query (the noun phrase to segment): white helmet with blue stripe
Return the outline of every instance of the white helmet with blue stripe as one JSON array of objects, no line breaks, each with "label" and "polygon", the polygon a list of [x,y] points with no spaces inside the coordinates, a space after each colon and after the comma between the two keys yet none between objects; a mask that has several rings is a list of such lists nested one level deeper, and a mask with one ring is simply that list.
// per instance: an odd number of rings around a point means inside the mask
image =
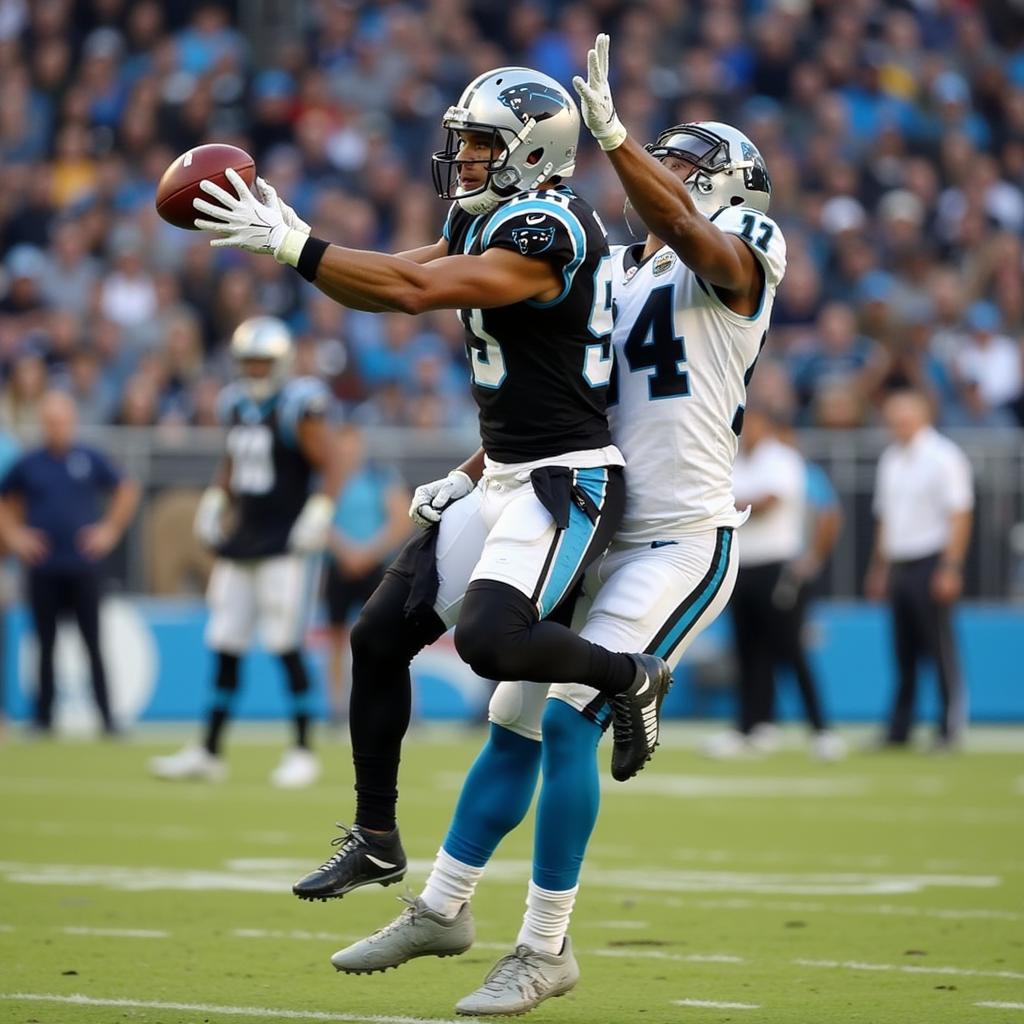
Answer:
[{"label": "white helmet with blue stripe", "polygon": [[[292,334],[287,325],[279,319],[266,315],[245,320],[234,331],[230,345],[230,353],[239,371],[239,382],[249,397],[256,401],[263,401],[282,387],[291,370],[292,356]],[[241,364],[250,361],[264,361],[270,364],[269,373],[258,377],[244,374],[241,370]]]}]

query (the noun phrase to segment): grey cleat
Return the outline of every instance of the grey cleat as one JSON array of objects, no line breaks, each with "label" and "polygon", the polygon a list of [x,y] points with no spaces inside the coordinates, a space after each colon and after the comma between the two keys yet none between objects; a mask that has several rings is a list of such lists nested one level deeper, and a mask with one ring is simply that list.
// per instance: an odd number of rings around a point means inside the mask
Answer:
[{"label": "grey cleat", "polygon": [[473,944],[475,937],[475,927],[469,904],[464,904],[455,918],[446,918],[431,909],[418,897],[414,899],[398,897],[408,905],[396,919],[367,937],[333,954],[330,961],[338,971],[355,974],[375,972],[398,966],[414,958],[424,956],[454,956],[466,952]]},{"label": "grey cleat", "polygon": [[562,996],[574,988],[580,978],[580,970],[572,951],[571,940],[566,936],[561,954],[554,955],[538,951],[524,944],[517,945],[514,952],[500,959],[490,972],[480,988],[457,1003],[456,1012],[461,1015],[473,1016],[522,1014],[532,1010],[548,998]]}]

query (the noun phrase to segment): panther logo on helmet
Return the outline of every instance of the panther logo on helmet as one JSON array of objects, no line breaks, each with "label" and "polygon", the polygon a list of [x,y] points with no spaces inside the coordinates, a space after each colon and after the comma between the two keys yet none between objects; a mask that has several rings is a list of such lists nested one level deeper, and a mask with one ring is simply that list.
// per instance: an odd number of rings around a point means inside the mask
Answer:
[{"label": "panther logo on helmet", "polygon": [[554,116],[566,108],[565,98],[555,90],[539,82],[530,82],[506,88],[498,96],[498,101],[508,108],[525,124],[532,120],[539,122]]}]

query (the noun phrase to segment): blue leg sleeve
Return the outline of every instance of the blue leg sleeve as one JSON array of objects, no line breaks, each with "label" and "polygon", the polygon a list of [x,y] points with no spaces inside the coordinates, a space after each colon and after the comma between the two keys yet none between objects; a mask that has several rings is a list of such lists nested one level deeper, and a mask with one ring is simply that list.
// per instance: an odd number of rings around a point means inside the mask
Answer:
[{"label": "blue leg sleeve", "polygon": [[487,741],[466,777],[449,831],[442,847],[451,856],[463,863],[478,867],[485,865],[502,839],[520,823],[529,809],[540,769],[541,743],[528,739],[492,723]]},{"label": "blue leg sleeve", "polygon": [[547,890],[560,891],[571,889],[577,885],[587,845],[597,819],[600,801],[600,790],[596,754],[602,731],[599,726],[562,701],[548,699],[542,721],[542,757],[543,779],[538,803],[532,878],[535,884]]}]

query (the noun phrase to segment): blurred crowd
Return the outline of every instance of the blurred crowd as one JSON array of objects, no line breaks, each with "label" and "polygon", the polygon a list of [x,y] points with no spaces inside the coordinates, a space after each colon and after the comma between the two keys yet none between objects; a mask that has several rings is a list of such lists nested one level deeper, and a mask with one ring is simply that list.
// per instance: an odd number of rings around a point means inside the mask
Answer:
[{"label": "blurred crowd", "polygon": [[[1024,16],[1012,2],[829,0],[646,0],[642,3],[472,0],[308,0],[293,5],[294,31],[247,36],[244,4],[179,0],[0,0],[0,424],[15,429],[33,421],[47,385],[64,386],[76,396],[86,424],[213,424],[216,393],[228,372],[224,343],[239,320],[258,312],[283,316],[298,332],[300,370],[324,375],[349,417],[365,425],[456,426],[472,422],[460,324],[450,312],[415,319],[348,312],[269,259],[210,249],[206,238],[161,223],[152,205],[157,180],[176,154],[203,141],[233,142],[254,154],[260,171],[322,236],[347,245],[398,251],[436,240],[446,209],[430,186],[430,153],[441,144],[440,116],[475,73],[511,62],[539,68],[569,86],[598,30],[611,31],[613,86],[620,116],[636,137],[649,140],[668,124],[693,120],[732,120],[759,144],[774,182],[772,213],[789,239],[789,270],[777,300],[770,354],[758,374],[761,395],[804,425],[841,428],[874,423],[883,396],[908,382],[931,394],[942,426],[1003,426],[1024,423],[1024,373]],[[575,186],[597,206],[615,242],[629,241],[618,183],[594,144],[583,139]]]}]

